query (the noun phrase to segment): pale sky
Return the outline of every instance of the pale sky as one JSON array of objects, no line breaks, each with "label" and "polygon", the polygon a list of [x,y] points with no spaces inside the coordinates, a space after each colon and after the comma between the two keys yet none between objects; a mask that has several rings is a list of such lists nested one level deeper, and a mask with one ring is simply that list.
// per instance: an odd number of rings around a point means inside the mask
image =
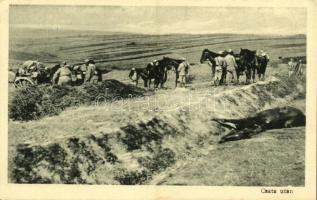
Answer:
[{"label": "pale sky", "polygon": [[108,31],[153,34],[186,33],[194,34],[213,33],[238,33],[261,34],[306,34],[306,8],[240,8],[234,7],[230,8],[212,7],[131,7],[109,6],[29,6],[19,5],[10,7],[10,27],[49,28]]}]

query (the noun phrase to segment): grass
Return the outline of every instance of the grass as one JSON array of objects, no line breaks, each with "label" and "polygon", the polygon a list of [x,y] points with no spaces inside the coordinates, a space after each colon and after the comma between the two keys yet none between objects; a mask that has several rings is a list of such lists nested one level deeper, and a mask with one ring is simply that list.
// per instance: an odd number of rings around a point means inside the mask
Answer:
[{"label": "grass", "polygon": [[251,139],[225,143],[212,150],[205,156],[198,158],[189,159],[182,167],[175,170],[170,173],[167,172],[166,178],[160,181],[160,184],[169,185],[202,185],[225,186],[233,186],[237,185],[242,186],[304,186],[305,152],[305,128],[293,128],[287,129],[273,130],[262,133],[255,138]]}]

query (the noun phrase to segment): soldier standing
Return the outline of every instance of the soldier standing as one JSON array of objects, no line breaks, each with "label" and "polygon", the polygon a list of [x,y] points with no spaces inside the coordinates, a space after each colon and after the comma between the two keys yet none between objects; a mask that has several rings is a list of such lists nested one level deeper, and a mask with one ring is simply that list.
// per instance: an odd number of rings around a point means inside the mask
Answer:
[{"label": "soldier standing", "polygon": [[295,63],[293,58],[291,58],[289,63],[288,64],[288,69],[289,75],[288,73],[289,77],[289,78],[293,76],[295,72],[296,65],[296,61]]},{"label": "soldier standing", "polygon": [[222,71],[221,78],[219,84],[225,84],[226,82],[226,78],[227,70],[225,62],[223,56],[224,52],[223,51],[219,51],[218,54],[220,55],[215,58],[216,68],[219,67],[220,67]]},{"label": "soldier standing", "polygon": [[97,76],[96,75],[96,69],[95,62],[92,60],[86,59],[85,62],[86,67],[87,65],[87,70],[85,76],[85,83],[88,82],[92,83],[96,83],[98,80]]},{"label": "soldier standing", "polygon": [[182,62],[179,65],[177,70],[179,75],[179,79],[181,87],[185,87],[186,81],[186,64],[187,66],[186,60],[185,58],[181,58]]},{"label": "soldier standing", "polygon": [[56,84],[56,81],[58,85],[71,85],[71,74],[70,65],[69,65],[65,62],[63,62],[61,67],[56,71],[53,77],[53,84]]},{"label": "soldier standing", "polygon": [[227,54],[224,59],[224,60],[226,64],[227,70],[232,72],[232,79],[233,79],[235,84],[238,84],[237,72],[238,74],[237,67],[238,67],[234,57],[233,54],[233,52],[230,48],[227,52]]}]

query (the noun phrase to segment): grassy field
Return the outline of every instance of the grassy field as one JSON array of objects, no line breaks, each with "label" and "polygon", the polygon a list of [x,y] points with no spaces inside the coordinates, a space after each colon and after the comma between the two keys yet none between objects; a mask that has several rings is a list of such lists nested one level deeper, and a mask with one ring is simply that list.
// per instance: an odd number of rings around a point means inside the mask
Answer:
[{"label": "grassy field", "polygon": [[[174,73],[170,72],[165,89],[160,90],[154,95],[119,101],[115,103],[98,106],[84,106],[68,108],[59,115],[29,122],[9,121],[9,166],[14,169],[13,162],[18,144],[34,144],[34,153],[41,153],[36,149],[40,144],[45,148],[52,144],[59,144],[69,155],[84,158],[81,162],[86,163],[93,162],[75,149],[71,149],[68,143],[71,138],[78,138],[90,153],[95,152],[97,157],[103,160],[100,149],[90,138],[92,134],[98,139],[103,134],[113,134],[107,142],[112,152],[118,157],[119,164],[96,164],[97,170],[90,176],[86,177],[86,183],[109,184],[120,184],[121,179],[115,181],[113,177],[122,167],[130,173],[121,176],[126,178],[137,176],[136,169],[144,169],[139,162],[138,158],[146,158],[155,166],[155,158],[167,156],[161,152],[162,148],[172,150],[176,155],[175,159],[166,164],[164,170],[153,173],[151,179],[135,184],[206,185],[268,185],[275,186],[296,185],[304,185],[304,151],[305,127],[267,131],[253,139],[228,143],[223,145],[215,145],[223,133],[209,131],[209,128],[216,126],[210,122],[211,115],[206,108],[198,112],[183,112],[181,108],[191,103],[198,104],[209,94],[222,96],[221,102],[232,102],[227,110],[217,109],[213,114],[234,117],[242,117],[252,112],[278,105],[291,105],[305,111],[305,95],[295,101],[293,91],[305,91],[304,85],[294,83],[290,88],[273,84],[268,81],[256,86],[232,86],[210,87],[210,70],[208,65],[199,63],[202,50],[206,48],[215,51],[231,48],[238,53],[240,48],[264,49],[271,57],[267,72],[269,77],[287,75],[287,65],[280,63],[279,57],[306,56],[306,35],[284,36],[219,34],[201,35],[146,35],[134,34],[52,30],[10,29],[10,67],[14,68],[24,60],[33,59],[49,64],[65,60],[70,63],[77,63],[88,57],[95,59],[99,68],[112,70],[103,76],[106,79],[116,79],[125,83],[132,83],[128,78],[128,70],[133,67],[143,67],[153,59],[158,59],[165,55],[173,57],[186,57],[191,64],[190,73],[194,78],[188,89],[174,89]],[[159,137],[146,143],[136,150],[128,150],[122,141],[143,142],[147,136],[156,133],[164,135],[163,140]],[[124,126],[130,126],[136,130],[129,135],[124,132]],[[85,174],[85,163],[78,167]],[[278,89],[264,87],[267,83]],[[191,100],[187,102],[188,92],[192,95]],[[149,123],[150,129],[141,123]],[[182,132],[166,131],[175,129]],[[53,180],[58,183],[64,182],[56,179]],[[241,99],[233,94],[241,95]],[[155,103],[164,102],[160,106]],[[42,163],[44,167],[48,163]]]},{"label": "grassy field", "polygon": [[268,52],[272,60],[277,60],[279,56],[299,56],[306,55],[306,35],[284,36],[249,35],[227,34],[193,35],[180,34],[164,35],[148,35],[121,33],[88,32],[78,31],[50,30],[10,28],[10,67],[13,67],[25,60],[38,60],[45,63],[53,63],[65,60],[70,63],[78,63],[87,58],[92,58],[97,62],[98,67],[105,69],[130,69],[133,67],[144,67],[154,59],[158,59],[165,55],[173,57],[186,57],[192,63],[198,63],[203,49],[207,48],[213,51],[217,51],[231,48],[235,52],[239,52],[240,48],[259,49],[263,49]]},{"label": "grassy field", "polygon": [[290,129],[284,129],[268,131],[252,139],[235,142],[230,142],[211,150],[199,158],[195,158],[189,159],[180,166],[171,169],[164,174],[164,177],[159,177],[152,183],[167,185],[209,185],[226,186],[230,185],[249,186],[290,186],[303,186],[305,178],[304,170],[305,168],[305,128],[292,128]]}]

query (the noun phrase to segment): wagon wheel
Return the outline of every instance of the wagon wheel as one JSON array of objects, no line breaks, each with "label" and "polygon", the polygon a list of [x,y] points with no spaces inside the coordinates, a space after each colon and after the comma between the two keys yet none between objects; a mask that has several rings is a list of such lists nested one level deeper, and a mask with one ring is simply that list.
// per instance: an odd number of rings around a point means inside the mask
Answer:
[{"label": "wagon wheel", "polygon": [[34,82],[28,78],[22,77],[18,77],[14,82],[15,87],[17,88],[26,87],[24,86],[34,85]]}]

